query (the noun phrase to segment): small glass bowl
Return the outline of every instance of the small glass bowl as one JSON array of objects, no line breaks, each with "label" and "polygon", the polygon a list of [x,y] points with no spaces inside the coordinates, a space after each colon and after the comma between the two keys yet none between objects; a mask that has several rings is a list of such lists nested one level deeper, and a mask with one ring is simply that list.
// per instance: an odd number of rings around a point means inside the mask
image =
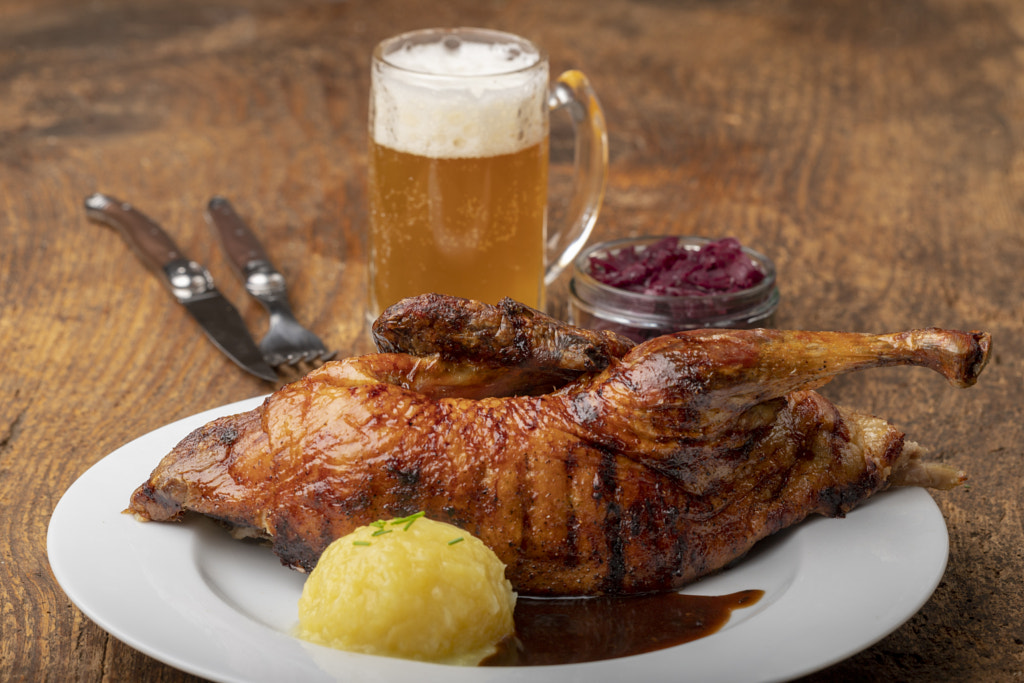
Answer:
[{"label": "small glass bowl", "polygon": [[[645,236],[604,242],[586,249],[574,260],[572,278],[569,285],[569,321],[576,326],[598,330],[611,330],[638,342],[681,330],[705,328],[722,328],[745,329],[769,326],[780,299],[774,263],[766,256],[746,246],[741,249],[765,275],[759,283],[748,289],[735,292],[697,296],[672,296],[639,294],[604,284],[590,275],[590,256],[614,253],[624,248],[635,247],[642,249],[661,240],[667,236]],[[699,237],[678,237],[681,246],[695,250],[712,240]]]}]

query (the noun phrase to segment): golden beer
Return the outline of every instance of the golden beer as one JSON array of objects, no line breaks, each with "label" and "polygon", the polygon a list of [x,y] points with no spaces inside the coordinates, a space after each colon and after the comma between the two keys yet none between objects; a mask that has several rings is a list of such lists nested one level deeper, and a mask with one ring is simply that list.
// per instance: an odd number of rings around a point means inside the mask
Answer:
[{"label": "golden beer", "polygon": [[[403,298],[432,292],[495,303],[504,296],[543,309],[545,285],[581,246],[592,226],[603,194],[607,154],[601,110],[581,73],[568,72],[559,78],[557,92],[550,90],[547,58],[530,42],[513,35],[484,29],[434,29],[404,34],[380,43],[373,56],[369,113],[369,233],[370,317]],[[590,160],[578,174],[578,215],[568,228],[549,236],[546,221],[548,181],[548,116],[552,107],[575,106],[583,140],[578,140],[578,158]]]},{"label": "golden beer", "polygon": [[512,154],[467,158],[431,158],[398,151],[371,142],[370,153],[371,257],[373,300],[379,310],[405,297],[433,291],[494,303],[505,296],[536,306],[542,305],[548,149],[547,139]]}]

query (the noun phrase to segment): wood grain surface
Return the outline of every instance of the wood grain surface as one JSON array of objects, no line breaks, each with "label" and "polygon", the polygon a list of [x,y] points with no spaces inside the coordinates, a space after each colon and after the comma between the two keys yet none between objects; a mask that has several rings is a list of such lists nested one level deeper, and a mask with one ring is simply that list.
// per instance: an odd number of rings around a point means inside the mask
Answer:
[{"label": "wood grain surface", "polygon": [[[48,517],[64,491],[91,465],[119,446],[175,419],[269,390],[222,357],[111,230],[86,221],[82,198],[97,189],[131,201],[164,225],[187,254],[207,265],[258,336],[266,325],[260,305],[246,297],[201,215],[209,196],[226,194],[251,224],[288,280],[296,314],[344,356],[366,352],[366,127],[369,53],[376,42],[394,32],[435,25],[479,25],[517,32],[547,48],[554,71],[577,67],[589,74],[603,102],[610,131],[611,177],[595,240],[644,233],[731,235],[775,258],[783,297],[775,324],[787,328],[889,331],[928,326],[986,330],[994,334],[994,359],[976,387],[961,392],[921,369],[878,370],[837,380],[823,392],[840,402],[887,417],[931,448],[933,457],[969,471],[970,485],[935,496],[950,529],[950,558],[945,577],[930,601],[905,626],[859,654],[807,678],[811,681],[1019,681],[1024,679],[1024,429],[1024,275],[1024,4],[1016,0],[645,0],[504,0],[293,2],[262,0],[1,0],[0,19],[0,681],[195,681],[106,635],[72,606],[50,573],[45,544]],[[555,136],[556,181],[572,152]],[[553,311],[564,311],[565,278],[552,288]]]}]

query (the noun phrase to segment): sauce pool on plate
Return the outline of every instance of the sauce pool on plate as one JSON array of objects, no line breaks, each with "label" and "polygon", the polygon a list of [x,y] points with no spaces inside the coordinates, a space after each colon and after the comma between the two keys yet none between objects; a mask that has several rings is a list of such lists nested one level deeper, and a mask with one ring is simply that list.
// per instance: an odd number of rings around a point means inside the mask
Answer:
[{"label": "sauce pool on plate", "polygon": [[722,596],[702,596],[671,593],[625,597],[565,598],[537,598],[519,597],[514,612],[516,635],[500,644],[497,652],[483,661],[480,666],[533,666],[590,662],[647,653],[693,641],[716,632],[726,624],[734,610],[753,606],[764,596],[763,590],[746,590]]}]

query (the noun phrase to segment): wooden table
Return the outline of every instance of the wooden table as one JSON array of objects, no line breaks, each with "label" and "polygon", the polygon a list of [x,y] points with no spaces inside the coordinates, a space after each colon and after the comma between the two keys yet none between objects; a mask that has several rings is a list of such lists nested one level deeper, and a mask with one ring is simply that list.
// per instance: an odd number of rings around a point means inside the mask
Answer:
[{"label": "wooden table", "polygon": [[[949,527],[950,553],[946,576],[921,612],[879,643],[807,680],[1020,680],[1024,670],[1024,498],[1022,444],[1024,281],[1024,7],[1018,0],[631,2],[624,0],[410,3],[391,0],[338,2],[5,0],[0,6],[0,637],[0,680],[195,680],[141,654],[103,632],[70,604],[48,567],[45,539],[51,510],[76,478],[113,449],[172,420],[269,390],[221,356],[112,231],[85,221],[82,198],[98,189],[133,201],[166,226],[189,255],[207,265],[258,335],[266,324],[260,306],[245,296],[201,216],[206,199],[225,193],[250,219],[288,279],[297,314],[344,355],[366,352],[366,106],[370,47],[386,35],[429,25],[483,25],[521,33],[547,48],[555,71],[576,67],[589,73],[603,101],[610,130],[611,178],[595,240],[642,233],[732,235],[774,257],[783,287],[777,327],[885,331],[931,326],[988,330],[994,335],[994,358],[977,387],[961,392],[926,370],[877,370],[837,380],[823,391],[838,401],[885,416],[931,447],[933,457],[968,470],[970,486],[934,495]],[[564,308],[565,279],[553,288],[554,311]]]}]

